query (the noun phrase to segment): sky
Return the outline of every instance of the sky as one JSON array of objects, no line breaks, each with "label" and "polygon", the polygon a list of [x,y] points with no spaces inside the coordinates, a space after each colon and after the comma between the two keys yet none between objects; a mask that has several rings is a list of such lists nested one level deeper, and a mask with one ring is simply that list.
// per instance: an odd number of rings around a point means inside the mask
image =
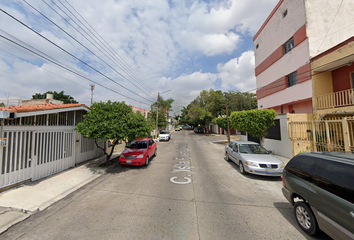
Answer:
[{"label": "sky", "polygon": [[130,105],[149,110],[152,103],[157,101],[158,92],[163,99],[170,98],[174,99],[172,112],[176,115],[203,91],[211,89],[225,91],[234,90],[243,92],[255,90],[256,86],[253,37],[257,32],[276,5],[279,0],[213,0],[207,1],[175,0],[7,0],[0,0],[0,99],[15,105],[19,99],[28,100],[35,94],[50,91],[62,91],[82,104],[91,105],[91,89],[90,85],[94,85],[93,102],[124,101]]}]

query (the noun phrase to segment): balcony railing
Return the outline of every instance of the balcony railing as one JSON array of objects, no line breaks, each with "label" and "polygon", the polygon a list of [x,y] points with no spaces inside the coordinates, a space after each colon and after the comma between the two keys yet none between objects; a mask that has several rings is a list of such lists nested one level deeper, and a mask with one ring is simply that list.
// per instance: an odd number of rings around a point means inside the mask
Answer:
[{"label": "balcony railing", "polygon": [[347,90],[331,93],[322,95],[317,97],[317,109],[326,109],[339,107],[350,106],[354,105],[354,96],[353,89],[347,89]]}]

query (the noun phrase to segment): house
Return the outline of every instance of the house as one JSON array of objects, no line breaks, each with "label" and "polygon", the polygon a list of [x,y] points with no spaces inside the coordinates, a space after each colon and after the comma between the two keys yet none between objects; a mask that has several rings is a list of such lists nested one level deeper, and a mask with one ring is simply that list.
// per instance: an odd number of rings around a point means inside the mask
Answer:
[{"label": "house", "polygon": [[[334,133],[333,129],[340,126],[326,127],[320,127],[322,120],[337,120],[354,116],[354,112],[352,96],[354,69],[351,65],[353,55],[354,15],[350,13],[354,8],[352,1],[348,0],[335,0],[331,1],[321,0],[280,0],[254,37],[255,61],[255,73],[256,77],[258,109],[274,109],[278,115],[280,135],[284,136],[288,134],[289,138],[280,140],[266,139],[265,146],[276,153],[287,157],[291,157],[301,151],[313,151],[339,149],[335,147],[318,147],[318,144],[342,144],[349,141],[339,137],[340,133]],[[351,126],[351,121],[343,124]]]},{"label": "house", "polygon": [[90,109],[86,105],[80,104],[53,104],[48,104],[5,107],[0,107],[0,112],[10,112],[9,116],[1,119],[0,146],[0,189],[29,180],[34,181],[67,169],[76,165],[82,162],[96,157],[102,155],[102,151],[97,148],[93,140],[85,138],[75,130],[75,126],[82,121],[83,117]]},{"label": "house", "polygon": [[144,109],[133,106],[132,107],[133,112],[137,113],[135,112],[139,111],[146,119],[148,117],[149,113],[149,111]]}]

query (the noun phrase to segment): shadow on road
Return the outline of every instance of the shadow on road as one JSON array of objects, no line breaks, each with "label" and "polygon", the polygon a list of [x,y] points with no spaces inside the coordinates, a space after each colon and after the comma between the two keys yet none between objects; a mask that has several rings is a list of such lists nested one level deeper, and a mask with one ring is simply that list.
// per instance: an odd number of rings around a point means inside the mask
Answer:
[{"label": "shadow on road", "polygon": [[295,218],[294,213],[293,207],[290,203],[286,202],[274,202],[273,204],[276,209],[282,214],[283,218],[289,222],[292,225],[303,235],[305,239],[313,240],[317,239],[330,240],[333,239],[321,231],[319,235],[315,237],[307,235],[304,231],[303,233],[302,229],[299,226]]}]

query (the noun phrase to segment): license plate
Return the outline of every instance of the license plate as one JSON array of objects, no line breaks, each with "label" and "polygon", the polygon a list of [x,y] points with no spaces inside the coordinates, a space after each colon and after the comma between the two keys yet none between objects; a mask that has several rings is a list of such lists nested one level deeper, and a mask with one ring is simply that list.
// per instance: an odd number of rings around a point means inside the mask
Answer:
[{"label": "license plate", "polygon": [[133,162],[131,160],[127,160],[126,162],[127,164],[131,164]]},{"label": "license plate", "polygon": [[273,174],[275,173],[275,170],[267,170],[266,173]]}]

